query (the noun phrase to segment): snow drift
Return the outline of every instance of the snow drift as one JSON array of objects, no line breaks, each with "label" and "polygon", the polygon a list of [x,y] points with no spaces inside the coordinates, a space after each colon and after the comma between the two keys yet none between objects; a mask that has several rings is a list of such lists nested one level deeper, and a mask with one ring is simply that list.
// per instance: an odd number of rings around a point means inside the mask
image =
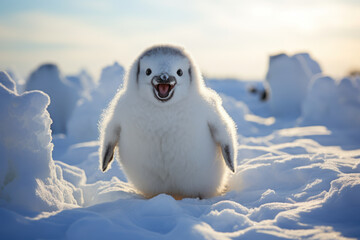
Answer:
[{"label": "snow drift", "polygon": [[270,57],[268,71],[266,77],[267,84],[270,91],[270,95],[269,102],[272,112],[275,116],[288,117],[299,117],[301,113],[301,106],[307,94],[309,84],[313,76],[321,72],[321,69],[318,63],[311,58],[309,54],[305,53],[300,53],[290,57],[285,54],[274,55]]},{"label": "snow drift", "polygon": [[118,88],[120,88],[123,81],[124,71],[123,67],[116,62],[112,65],[104,68],[102,71],[100,79],[98,82],[98,86],[91,92],[89,98],[84,98],[78,102],[78,105],[68,123],[69,136],[77,141],[89,141],[98,139],[98,123],[103,110],[114,96]]},{"label": "snow drift", "polygon": [[[49,98],[39,90],[18,95],[15,91],[16,86],[9,76],[0,78],[0,181],[0,236],[5,239],[132,239],[349,239],[360,238],[360,150],[359,115],[360,78],[345,78],[340,81],[319,74],[320,68],[305,55],[297,57],[279,56],[280,61],[275,60],[269,79],[277,79],[271,87],[271,97],[275,97],[274,102],[260,102],[258,96],[248,92],[249,87],[254,86],[258,89],[263,89],[263,82],[240,81],[233,79],[209,79],[207,84],[221,94],[226,109],[236,122],[239,139],[237,173],[230,178],[229,190],[226,194],[209,199],[185,199],[177,201],[163,193],[151,199],[143,199],[128,183],[117,161],[110,171],[104,174],[98,169],[98,141],[92,141],[97,139],[97,122],[101,112],[122,81],[118,76],[106,91],[106,77],[91,91],[90,98],[84,97],[73,112],[79,112],[68,121],[68,136],[51,138],[49,127],[51,121],[46,110]],[[52,140],[59,153],[51,160]],[[290,92],[296,90],[296,86],[304,92],[291,96]],[[286,118],[288,112],[295,109],[291,118]],[[85,130],[91,128],[92,133],[87,136]],[[47,212],[66,208],[56,213]],[[273,110],[277,108],[281,111],[277,114]],[[108,73],[115,77],[121,74]]]},{"label": "snow drift", "polygon": [[[17,95],[14,91],[13,82],[10,80],[4,83],[3,78],[0,84],[0,120],[1,124],[0,133],[0,151],[1,155],[0,168],[0,191],[1,205],[9,206],[14,208],[18,208],[29,211],[53,211],[76,206],[82,203],[81,194],[72,184],[63,180],[62,175],[62,169],[53,162],[51,155],[52,149],[50,124],[52,122],[46,109],[50,102],[49,97],[42,92],[38,91],[27,92],[21,95]],[[12,87],[9,89],[4,85]],[[74,196],[78,196],[77,200]]]},{"label": "snow drift", "polygon": [[26,83],[25,91],[34,90],[40,90],[46,93],[50,96],[51,101],[48,110],[50,114],[53,121],[51,128],[54,133],[67,133],[66,124],[70,117],[77,101],[79,99],[79,95],[75,87],[65,78],[61,74],[57,66],[53,64],[43,64],[31,74],[29,78]]},{"label": "snow drift", "polygon": [[328,76],[323,76],[321,75],[313,80],[307,97],[302,107],[302,113],[301,123],[305,125],[319,125],[317,124],[325,125],[331,128],[342,129],[349,129],[360,130],[360,78],[352,77],[354,78],[344,78],[337,82],[332,78]]},{"label": "snow drift", "polygon": [[82,98],[83,97],[89,97],[90,93],[95,87],[96,85],[93,79],[86,70],[82,70],[81,72],[76,75],[72,75],[66,76],[66,79],[73,84],[78,91]]}]

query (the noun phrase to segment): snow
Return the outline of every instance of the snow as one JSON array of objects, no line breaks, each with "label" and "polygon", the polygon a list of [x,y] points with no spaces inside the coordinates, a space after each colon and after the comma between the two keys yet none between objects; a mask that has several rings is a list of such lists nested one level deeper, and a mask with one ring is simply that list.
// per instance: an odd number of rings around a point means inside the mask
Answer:
[{"label": "snow", "polygon": [[77,141],[89,141],[98,139],[98,123],[100,119],[101,115],[103,111],[109,103],[114,96],[116,92],[121,85],[123,81],[124,72],[124,68],[116,62],[113,65],[105,67],[102,71],[100,79],[98,82],[98,86],[90,92],[90,96],[88,98],[84,98],[79,101],[75,110],[72,116],[68,122],[69,136]]},{"label": "snow", "polygon": [[95,88],[96,84],[93,79],[86,70],[82,70],[76,75],[70,75],[66,76],[67,80],[73,84],[75,85],[75,86],[83,97],[88,97],[88,96],[93,89]]},{"label": "snow", "polygon": [[[70,118],[66,119],[67,135],[51,133],[50,127],[52,114],[49,105],[52,92],[28,91],[21,94],[16,92],[17,85],[8,74],[0,71],[0,239],[216,239],[360,239],[360,77],[348,77],[338,80],[322,75],[318,64],[305,53],[290,57],[281,55],[271,60],[267,84],[260,81],[242,81],[234,79],[207,79],[206,84],[221,94],[225,108],[237,124],[238,140],[238,162],[236,172],[229,180],[229,191],[223,195],[207,199],[190,199],[176,200],[163,193],[151,199],[145,199],[129,184],[117,162],[105,174],[99,170],[98,161],[97,122],[102,112],[122,82],[124,71],[117,63],[104,69],[103,74],[97,85],[79,84],[81,77],[71,80],[79,85],[68,90],[81,96]],[[40,78],[44,81],[37,86],[44,85],[53,90],[57,85],[63,95],[63,77],[55,70],[47,69]],[[272,88],[269,101],[261,102],[259,93],[268,87]],[[45,75],[52,73],[56,80],[46,86]],[[290,93],[297,88],[302,89],[297,96]],[[255,94],[248,90],[256,88]]]},{"label": "snow", "polygon": [[52,64],[42,64],[39,68],[32,72],[29,78],[26,83],[25,91],[36,90],[40,90],[46,93],[50,96],[51,100],[48,110],[54,123],[51,126],[53,133],[67,133],[66,124],[70,117],[75,107],[76,103],[79,98],[79,94],[75,86],[64,77],[62,75],[59,69],[56,65]]},{"label": "snow", "polygon": [[[0,146],[1,159],[0,166],[0,185],[1,187],[0,198],[3,204],[8,207],[30,211],[53,211],[76,206],[81,203],[81,198],[75,199],[79,190],[62,178],[62,169],[53,162],[51,155],[52,149],[50,125],[52,121],[46,109],[50,102],[49,97],[42,92],[36,91],[27,92],[21,95],[5,87],[0,82],[0,111],[2,114],[0,116],[2,126],[0,132],[1,137]],[[9,80],[8,83],[14,82]]]},{"label": "snow", "polygon": [[303,110],[302,123],[305,125],[311,125],[322,124],[332,128],[336,128],[347,129],[351,128],[356,129],[360,129],[360,107],[359,109],[360,101],[360,78],[343,78],[337,83],[332,77],[319,75],[312,83],[308,95],[303,105]]},{"label": "snow", "polygon": [[0,71],[0,83],[9,90],[16,93],[17,92],[16,85],[15,81],[12,79],[8,73],[4,71]]},{"label": "snow", "polygon": [[300,53],[290,57],[285,54],[279,54],[270,57],[269,63],[269,67],[266,78],[269,88],[271,97],[269,101],[270,107],[274,115],[277,116],[298,117],[301,113],[301,106],[307,94],[309,83],[314,75],[321,73],[321,69],[318,63],[311,58],[309,54],[305,53]]}]

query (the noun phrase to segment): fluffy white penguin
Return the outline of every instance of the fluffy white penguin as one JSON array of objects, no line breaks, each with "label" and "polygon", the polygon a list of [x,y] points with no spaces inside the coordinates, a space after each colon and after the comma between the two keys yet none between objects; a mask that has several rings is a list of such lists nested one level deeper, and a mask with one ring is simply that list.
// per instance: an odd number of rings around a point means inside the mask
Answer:
[{"label": "fluffy white penguin", "polygon": [[188,52],[180,47],[169,45],[158,45],[145,50],[134,62],[125,78],[123,89],[118,92],[104,113],[100,128],[100,167],[104,172],[108,169],[113,159],[115,147],[117,148],[120,163],[127,178],[144,196],[149,198],[161,193],[167,193],[178,199],[185,197],[193,197],[206,198],[221,194],[226,186],[227,176],[230,171],[235,173],[237,153],[236,127],[233,121],[223,108],[221,98],[212,90],[206,87],[198,69]]}]

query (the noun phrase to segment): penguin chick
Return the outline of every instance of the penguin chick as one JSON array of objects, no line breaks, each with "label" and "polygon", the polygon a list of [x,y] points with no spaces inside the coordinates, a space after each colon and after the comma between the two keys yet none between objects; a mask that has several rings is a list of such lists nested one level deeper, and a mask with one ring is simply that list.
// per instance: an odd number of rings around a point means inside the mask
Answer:
[{"label": "penguin chick", "polygon": [[123,89],[118,92],[103,115],[100,127],[100,146],[99,153],[101,170],[105,172],[109,168],[114,157],[114,152],[117,148],[120,163],[127,178],[145,197],[152,197],[161,193],[169,194],[178,198],[189,197],[209,198],[221,194],[225,188],[228,174],[236,169],[237,150],[236,129],[235,123],[223,108],[221,99],[218,94],[205,86],[204,81],[197,67],[188,52],[180,47],[169,45],[159,45],[147,49],[136,59],[125,77]]}]

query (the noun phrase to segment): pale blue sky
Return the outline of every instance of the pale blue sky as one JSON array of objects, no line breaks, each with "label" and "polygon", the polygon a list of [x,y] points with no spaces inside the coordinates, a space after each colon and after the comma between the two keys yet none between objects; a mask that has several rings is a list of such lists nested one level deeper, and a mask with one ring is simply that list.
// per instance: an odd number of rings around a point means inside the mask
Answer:
[{"label": "pale blue sky", "polygon": [[315,59],[319,61],[325,72],[335,77],[341,77],[351,69],[360,67],[360,0],[295,0],[291,1],[281,0],[256,0],[252,1],[222,0],[166,1],[156,0],[150,1],[140,0],[126,1],[104,0],[100,1],[82,0],[77,1],[67,0],[58,1],[52,0],[14,0],[10,1],[0,0],[0,69],[12,68],[25,77],[41,63],[48,61],[57,63],[65,74],[75,73],[82,68],[86,68],[97,78],[102,67],[117,61],[126,67],[145,48],[156,43],[175,43],[183,45],[190,51],[204,73],[209,76],[234,77],[249,79],[263,79],[266,73],[269,55],[284,52],[291,54],[304,51],[310,52]]}]

